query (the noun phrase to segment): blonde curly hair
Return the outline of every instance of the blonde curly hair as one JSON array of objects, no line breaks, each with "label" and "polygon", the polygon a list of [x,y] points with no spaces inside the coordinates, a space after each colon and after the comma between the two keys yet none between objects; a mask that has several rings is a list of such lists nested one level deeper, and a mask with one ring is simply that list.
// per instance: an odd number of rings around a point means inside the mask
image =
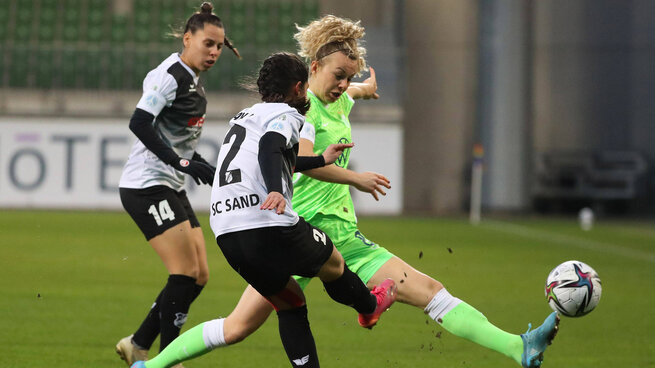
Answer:
[{"label": "blonde curly hair", "polygon": [[296,24],[297,32],[294,36],[299,45],[299,49],[298,54],[310,61],[321,61],[321,59],[335,52],[342,52],[351,59],[357,61],[357,75],[368,69],[365,61],[366,50],[360,43],[360,39],[365,35],[364,28],[360,25],[360,21],[354,22],[352,20],[341,18],[331,15],[327,15],[319,19],[312,21],[306,27],[301,27]]}]

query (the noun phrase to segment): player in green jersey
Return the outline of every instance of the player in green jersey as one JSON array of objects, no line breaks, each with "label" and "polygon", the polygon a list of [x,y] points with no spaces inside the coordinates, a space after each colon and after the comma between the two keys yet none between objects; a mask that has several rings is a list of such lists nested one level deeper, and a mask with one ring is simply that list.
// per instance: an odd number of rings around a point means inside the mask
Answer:
[{"label": "player in green jersey", "polygon": [[[483,314],[465,302],[451,295],[438,280],[422,273],[364,236],[358,229],[349,186],[371,194],[377,199],[390,187],[389,180],[381,174],[369,172],[355,172],[347,168],[350,153],[347,149],[335,164],[297,174],[294,183],[293,207],[306,220],[326,233],[343,256],[348,267],[370,287],[387,278],[393,279],[398,287],[396,300],[419,308],[449,332],[503,354],[525,367],[540,367],[544,352],[557,332],[559,320],[555,312],[549,315],[540,327],[521,335],[508,333],[491,324]],[[372,75],[362,83],[352,83],[351,79],[366,69],[365,50],[357,41],[365,35],[360,23],[332,16],[326,16],[301,28],[295,36],[300,45],[299,54],[310,60],[309,96],[311,104],[301,136],[299,155],[320,155],[330,143],[352,142],[349,114],[355,99],[377,98],[377,86],[374,69],[370,69]],[[239,342],[258,328],[268,317],[273,308],[249,285],[234,311],[221,322],[220,338],[211,339],[209,324],[202,328],[195,328],[182,335],[161,354],[184,356],[195,351],[203,353],[214,348]],[[300,285],[304,287],[308,280],[298,279]],[[158,364],[147,368],[160,368]]]},{"label": "player in green jersey", "polygon": [[[295,210],[310,223],[326,232],[345,259],[346,263],[369,286],[391,277],[398,286],[397,301],[418,307],[448,331],[454,334],[506,355],[525,367],[540,366],[546,346],[550,343],[558,329],[558,319],[555,313],[551,314],[540,328],[522,335],[510,334],[491,324],[484,315],[468,304],[450,294],[439,281],[420,272],[402,260],[363,236],[357,228],[356,219],[348,186],[370,193],[376,198],[390,188],[389,182],[384,176],[373,173],[358,173],[347,169],[350,152],[344,152],[343,157],[332,165],[296,174],[293,203]],[[310,70],[309,95],[312,106],[306,118],[308,126],[301,135],[299,155],[320,155],[329,144],[352,141],[348,116],[356,98],[376,98],[377,87],[373,68],[370,77],[362,83],[351,83],[351,79],[366,68],[365,51],[358,42],[365,30],[358,23],[332,16],[326,16],[301,29],[296,36],[301,48],[299,54],[311,60]]]}]

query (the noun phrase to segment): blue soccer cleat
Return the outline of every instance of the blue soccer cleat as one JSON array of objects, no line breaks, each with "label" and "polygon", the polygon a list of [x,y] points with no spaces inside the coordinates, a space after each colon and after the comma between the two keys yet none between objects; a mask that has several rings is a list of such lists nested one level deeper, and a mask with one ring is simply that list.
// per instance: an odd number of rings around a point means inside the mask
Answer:
[{"label": "blue soccer cleat", "polygon": [[145,368],[146,366],[144,361],[138,361],[134,363],[130,368]]},{"label": "blue soccer cleat", "polygon": [[543,324],[536,329],[530,332],[531,324],[525,334],[520,335],[523,341],[522,367],[529,368],[540,367],[543,360],[543,354],[547,347],[551,343],[558,331],[558,326],[560,319],[556,312],[553,312],[545,319]]}]

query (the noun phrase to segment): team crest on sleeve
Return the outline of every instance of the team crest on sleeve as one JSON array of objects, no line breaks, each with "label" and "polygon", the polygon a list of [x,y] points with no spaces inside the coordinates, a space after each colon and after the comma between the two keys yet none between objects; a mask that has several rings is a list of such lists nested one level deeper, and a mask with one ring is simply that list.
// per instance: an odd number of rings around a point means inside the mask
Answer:
[{"label": "team crest on sleeve", "polygon": [[274,122],[270,127],[271,130],[282,131],[284,130],[282,123],[278,122]]},{"label": "team crest on sleeve", "polygon": [[156,106],[158,102],[158,98],[154,95],[149,95],[146,99],[145,101],[147,105],[152,107]]}]

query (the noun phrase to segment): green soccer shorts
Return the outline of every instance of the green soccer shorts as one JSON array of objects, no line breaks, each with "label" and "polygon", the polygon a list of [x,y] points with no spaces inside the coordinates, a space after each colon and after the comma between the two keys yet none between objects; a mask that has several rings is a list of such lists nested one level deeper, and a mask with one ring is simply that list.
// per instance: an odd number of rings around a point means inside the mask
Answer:
[{"label": "green soccer shorts", "polygon": [[[385,263],[394,256],[391,252],[366,238],[357,228],[356,223],[345,221],[334,215],[327,215],[317,214],[308,222],[312,225],[325,232],[330,238],[337,249],[342,255],[348,268],[353,272],[357,274],[362,281],[366,284],[369,280],[380,268]],[[303,289],[307,286],[311,278],[293,276]]]}]

